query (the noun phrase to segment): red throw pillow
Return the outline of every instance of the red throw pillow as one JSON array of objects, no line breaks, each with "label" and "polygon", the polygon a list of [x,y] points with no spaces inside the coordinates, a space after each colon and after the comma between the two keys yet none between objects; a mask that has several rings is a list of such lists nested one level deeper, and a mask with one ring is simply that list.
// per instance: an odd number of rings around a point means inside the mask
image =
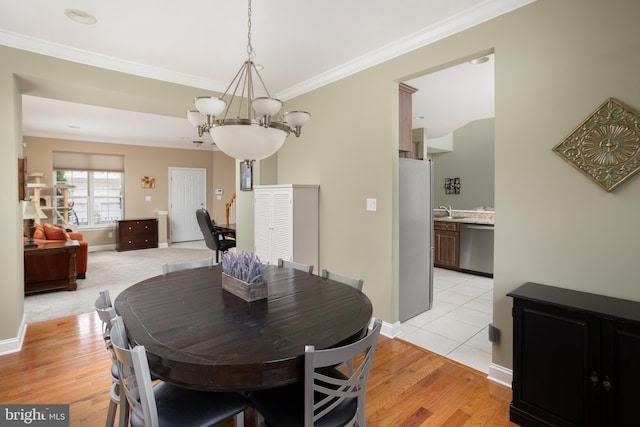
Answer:
[{"label": "red throw pillow", "polygon": [[42,225],[37,224],[34,233],[34,239],[46,240],[47,239],[44,229]]},{"label": "red throw pillow", "polygon": [[66,231],[62,227],[45,223],[44,226],[44,232],[47,240],[70,240],[70,237]]}]

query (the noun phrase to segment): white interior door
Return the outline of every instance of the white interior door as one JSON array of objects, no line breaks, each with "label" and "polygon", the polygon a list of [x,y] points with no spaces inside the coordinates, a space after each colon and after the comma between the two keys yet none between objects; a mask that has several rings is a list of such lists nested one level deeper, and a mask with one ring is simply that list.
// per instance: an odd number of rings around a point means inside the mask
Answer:
[{"label": "white interior door", "polygon": [[170,238],[171,242],[177,242],[199,240],[203,239],[203,237],[196,220],[196,210],[203,206],[206,208],[206,169],[186,168],[169,168],[170,189],[169,200],[169,210]]}]

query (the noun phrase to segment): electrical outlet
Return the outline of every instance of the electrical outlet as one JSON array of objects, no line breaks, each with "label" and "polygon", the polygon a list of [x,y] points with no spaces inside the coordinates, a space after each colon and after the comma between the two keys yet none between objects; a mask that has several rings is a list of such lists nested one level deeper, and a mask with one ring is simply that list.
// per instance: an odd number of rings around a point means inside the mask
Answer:
[{"label": "electrical outlet", "polygon": [[113,238],[113,232],[109,231],[111,232],[108,232],[108,238]]}]

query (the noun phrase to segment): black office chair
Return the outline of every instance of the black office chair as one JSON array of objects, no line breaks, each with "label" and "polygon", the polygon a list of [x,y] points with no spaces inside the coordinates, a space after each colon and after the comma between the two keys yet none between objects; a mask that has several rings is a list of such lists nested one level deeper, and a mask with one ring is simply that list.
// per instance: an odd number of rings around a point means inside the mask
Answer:
[{"label": "black office chair", "polygon": [[196,217],[207,247],[216,252],[216,263],[219,263],[219,252],[225,253],[230,249],[236,247],[236,239],[228,232],[224,232],[216,231],[212,220],[207,210],[203,208],[196,210]]}]

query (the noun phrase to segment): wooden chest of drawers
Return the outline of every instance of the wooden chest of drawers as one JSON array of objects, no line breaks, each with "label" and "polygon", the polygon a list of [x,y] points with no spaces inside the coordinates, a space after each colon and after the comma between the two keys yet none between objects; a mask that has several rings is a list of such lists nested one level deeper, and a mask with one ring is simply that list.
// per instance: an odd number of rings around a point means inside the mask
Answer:
[{"label": "wooden chest of drawers", "polygon": [[154,218],[152,219],[144,219],[122,220],[116,222],[116,250],[121,251],[151,248],[158,248],[158,220]]}]

